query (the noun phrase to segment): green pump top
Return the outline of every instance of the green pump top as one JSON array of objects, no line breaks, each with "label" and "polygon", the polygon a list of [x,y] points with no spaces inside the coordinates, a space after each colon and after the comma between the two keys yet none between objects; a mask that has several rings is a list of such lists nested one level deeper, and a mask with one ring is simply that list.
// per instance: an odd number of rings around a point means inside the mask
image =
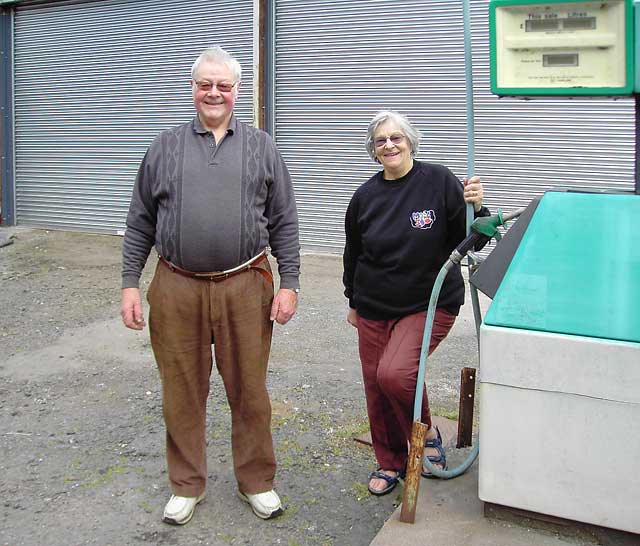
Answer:
[{"label": "green pump top", "polygon": [[549,192],[543,196],[499,287],[484,320],[489,325],[576,335],[640,343],[640,197],[632,195]]}]

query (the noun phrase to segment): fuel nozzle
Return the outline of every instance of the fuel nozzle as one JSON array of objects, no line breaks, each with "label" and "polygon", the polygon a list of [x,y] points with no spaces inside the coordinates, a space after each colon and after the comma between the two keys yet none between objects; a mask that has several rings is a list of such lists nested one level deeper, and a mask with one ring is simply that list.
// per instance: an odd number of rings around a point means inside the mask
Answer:
[{"label": "fuel nozzle", "polygon": [[475,248],[481,247],[494,237],[498,241],[502,238],[497,226],[504,225],[510,220],[519,217],[526,209],[526,207],[522,207],[504,215],[500,209],[495,215],[480,217],[474,220],[470,227],[470,233],[456,248],[451,254],[450,259],[455,263],[459,263],[466,254]]}]

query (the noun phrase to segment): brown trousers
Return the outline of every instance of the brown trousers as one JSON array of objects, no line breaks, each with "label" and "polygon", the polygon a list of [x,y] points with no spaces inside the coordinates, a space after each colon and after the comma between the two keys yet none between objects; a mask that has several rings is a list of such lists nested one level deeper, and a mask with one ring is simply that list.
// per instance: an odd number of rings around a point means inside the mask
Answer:
[{"label": "brown trousers", "polygon": [[[272,490],[276,466],[271,433],[271,406],[266,386],[266,377],[272,332],[270,312],[274,292],[273,285],[254,269],[239,274],[217,283],[181,276],[159,263],[147,295],[150,308],[149,322],[151,342],[162,384],[168,471],[173,494],[190,497],[201,495],[205,488],[207,473],[205,432],[206,424],[206,406],[212,368],[212,342],[214,347],[216,365],[223,381],[232,416],[232,449],[235,474],[239,489],[246,493],[257,493]],[[266,259],[258,267],[271,271]]]},{"label": "brown trousers", "polygon": [[[359,352],[362,366],[364,386],[373,447],[379,466],[386,470],[402,470],[405,466],[413,422],[415,391],[426,315],[426,311],[393,320],[370,320],[358,317]],[[430,355],[449,332],[455,321],[455,316],[441,309],[436,309],[429,347]],[[431,419],[427,395],[425,387],[420,421],[431,427]]]}]

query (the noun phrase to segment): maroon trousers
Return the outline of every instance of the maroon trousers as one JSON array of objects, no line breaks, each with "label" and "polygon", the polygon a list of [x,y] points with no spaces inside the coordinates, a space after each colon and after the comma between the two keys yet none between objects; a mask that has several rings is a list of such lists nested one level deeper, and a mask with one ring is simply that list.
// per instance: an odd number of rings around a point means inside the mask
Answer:
[{"label": "maroon trousers", "polygon": [[[150,337],[162,384],[168,471],[173,494],[194,498],[205,490],[207,473],[205,431],[206,425],[206,404],[212,367],[212,342],[214,348],[216,365],[223,381],[232,416],[232,449],[235,473],[239,489],[246,493],[257,493],[272,490],[276,466],[271,433],[271,406],[266,387],[266,375],[272,332],[270,313],[274,288],[257,270],[251,269],[220,282],[188,278],[173,272],[159,262],[147,296],[150,306]],[[258,267],[270,272],[269,262],[265,260]]]},{"label": "maroon trousers", "polygon": [[[385,470],[401,470],[405,467],[412,427],[416,384],[426,315],[427,311],[392,320],[370,320],[358,317],[359,352],[362,366],[365,393],[373,446],[379,466]],[[429,347],[429,355],[447,335],[457,318],[443,309],[436,309]],[[431,419],[427,395],[425,387],[423,397],[421,421],[431,428]]]}]

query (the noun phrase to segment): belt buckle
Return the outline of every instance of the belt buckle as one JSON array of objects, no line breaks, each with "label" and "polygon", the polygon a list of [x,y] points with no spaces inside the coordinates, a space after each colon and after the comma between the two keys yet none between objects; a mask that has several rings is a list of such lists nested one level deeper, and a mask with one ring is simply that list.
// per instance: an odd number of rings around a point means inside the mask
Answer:
[{"label": "belt buckle", "polygon": [[196,278],[210,281],[211,282],[219,282],[225,280],[229,277],[229,273],[225,273],[221,272],[222,273],[212,274],[195,274]]}]

